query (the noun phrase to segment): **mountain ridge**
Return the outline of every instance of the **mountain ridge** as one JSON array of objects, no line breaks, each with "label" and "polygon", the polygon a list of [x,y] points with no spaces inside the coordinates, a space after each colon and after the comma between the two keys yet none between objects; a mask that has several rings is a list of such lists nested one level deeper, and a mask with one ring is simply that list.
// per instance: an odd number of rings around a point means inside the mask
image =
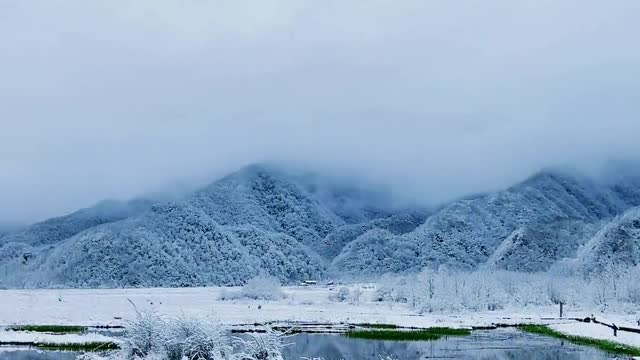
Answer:
[{"label": "mountain ridge", "polygon": [[[390,272],[416,271],[426,267],[446,266],[461,269],[488,268],[521,271],[546,271],[564,259],[588,259],[586,247],[610,223],[640,204],[640,177],[622,177],[611,182],[597,182],[588,177],[555,171],[541,172],[504,190],[459,199],[433,210],[422,207],[398,207],[384,191],[308,173],[300,174],[265,165],[252,165],[215,181],[179,200],[158,202],[142,200],[80,210],[66,216],[51,219],[5,236],[0,244],[0,270],[7,274],[0,282],[3,286],[26,287],[66,286],[83,287],[112,286],[179,286],[238,285],[259,274],[269,274],[284,282],[345,276],[371,277]],[[592,254],[605,258],[613,247],[593,246]]]}]

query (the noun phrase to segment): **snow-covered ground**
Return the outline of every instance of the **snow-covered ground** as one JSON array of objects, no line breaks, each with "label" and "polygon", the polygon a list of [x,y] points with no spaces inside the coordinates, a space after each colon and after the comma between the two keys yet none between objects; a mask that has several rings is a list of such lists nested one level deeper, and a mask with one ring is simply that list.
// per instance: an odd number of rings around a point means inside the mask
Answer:
[{"label": "snow-covered ground", "polygon": [[116,337],[112,337],[94,333],[80,334],[55,334],[21,331],[0,331],[0,342],[9,343],[25,343],[48,344],[75,344],[99,342],[120,342],[121,340]]},{"label": "snow-covered ground", "polygon": [[618,331],[618,335],[614,337],[612,329],[602,325],[591,323],[569,322],[559,323],[550,325],[551,328],[560,332],[570,335],[575,335],[598,339],[602,339],[634,346],[640,348],[640,334],[622,331]]},{"label": "snow-covered ground", "polygon": [[271,321],[337,323],[380,323],[419,327],[438,325],[445,326],[486,326],[496,323],[508,323],[537,322],[543,317],[554,317],[556,310],[551,308],[530,310],[519,314],[511,312],[498,312],[451,314],[433,314],[420,315],[406,304],[370,302],[373,287],[364,286],[360,301],[356,304],[345,302],[339,303],[329,300],[330,295],[337,290],[327,287],[284,287],[286,298],[279,301],[240,300],[225,301],[219,300],[221,294],[230,288],[167,288],[133,289],[4,290],[0,292],[0,301],[4,306],[0,307],[0,325],[27,324],[112,325],[123,325],[135,316],[132,301],[139,309],[150,308],[163,315],[172,316],[183,314],[211,315],[230,325],[262,323]]},{"label": "snow-covered ground", "polygon": [[[220,296],[230,288],[163,288],[141,289],[52,289],[30,290],[0,290],[0,325],[52,324],[69,325],[125,325],[126,321],[134,318],[135,312],[131,302],[141,309],[150,308],[163,315],[170,316],[188,315],[213,316],[228,325],[238,325],[270,322],[343,323],[380,323],[414,327],[448,326],[457,327],[490,326],[494,324],[510,324],[533,323],[552,324],[553,328],[568,334],[608,339],[640,347],[640,334],[619,333],[618,338],[613,338],[611,330],[603,326],[556,319],[557,307],[528,308],[517,311],[509,310],[439,314],[419,314],[406,304],[371,302],[374,285],[357,285],[363,292],[358,303],[330,301],[330,297],[338,290],[332,287],[318,286],[283,288],[287,298],[277,301],[239,300],[227,301],[219,300]],[[601,321],[614,322],[619,326],[637,327],[635,315],[594,315]],[[587,317],[592,311],[567,308],[566,317]],[[7,331],[1,331],[0,341],[8,341],[8,336],[18,336]]]}]

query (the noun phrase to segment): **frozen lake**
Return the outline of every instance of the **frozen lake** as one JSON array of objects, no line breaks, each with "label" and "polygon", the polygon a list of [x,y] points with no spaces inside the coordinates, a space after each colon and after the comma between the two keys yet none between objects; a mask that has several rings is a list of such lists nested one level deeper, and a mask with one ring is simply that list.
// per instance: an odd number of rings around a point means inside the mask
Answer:
[{"label": "frozen lake", "polygon": [[[395,342],[354,339],[338,335],[300,334],[286,339],[290,345],[286,347],[283,355],[285,360],[297,360],[303,357],[321,357],[327,360],[380,360],[381,356],[391,356],[398,359],[541,359],[570,359],[574,360],[591,359],[612,359],[616,357],[593,348],[575,345],[556,339],[523,333],[513,329],[501,329],[497,330],[475,331],[469,336],[444,338],[436,341]],[[78,353],[66,352],[37,351],[4,349],[0,354],[0,360],[73,360]]]}]

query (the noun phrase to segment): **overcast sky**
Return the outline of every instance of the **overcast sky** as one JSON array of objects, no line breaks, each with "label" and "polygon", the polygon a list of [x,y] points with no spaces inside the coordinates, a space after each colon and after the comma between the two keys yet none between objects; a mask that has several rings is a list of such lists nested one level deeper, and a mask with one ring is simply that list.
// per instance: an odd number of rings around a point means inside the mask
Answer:
[{"label": "overcast sky", "polygon": [[103,198],[127,198],[182,183],[211,178],[252,162],[268,160],[291,161],[312,168],[354,173],[394,186],[398,192],[434,203],[463,194],[500,188],[547,166],[595,167],[610,159],[640,155],[640,0],[545,0],[287,1],[170,1],[0,0],[0,223],[33,221],[88,206]]}]

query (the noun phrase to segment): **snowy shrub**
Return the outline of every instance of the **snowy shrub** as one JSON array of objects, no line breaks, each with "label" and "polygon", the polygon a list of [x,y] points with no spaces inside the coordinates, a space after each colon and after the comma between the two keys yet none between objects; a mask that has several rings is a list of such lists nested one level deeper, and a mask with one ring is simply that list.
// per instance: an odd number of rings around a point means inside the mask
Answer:
[{"label": "snowy shrub", "polygon": [[358,304],[360,303],[363,292],[362,289],[358,288],[354,288],[350,293],[348,300],[351,304]]},{"label": "snowy shrub", "polygon": [[267,276],[258,276],[249,280],[242,288],[240,292],[242,298],[246,298],[260,300],[278,300],[284,298],[285,296],[281,289],[280,283],[276,278]]},{"label": "snowy shrub", "polygon": [[225,333],[226,329],[218,322],[214,320],[205,320],[198,318],[189,318],[184,316],[167,322],[166,351],[168,360],[180,360],[184,358],[194,360],[207,360],[226,359],[232,352],[232,347],[228,344],[228,340]]},{"label": "snowy shrub", "polygon": [[350,295],[350,290],[346,287],[340,287],[337,291],[329,295],[329,300],[335,302],[345,302],[349,299]]},{"label": "snowy shrub", "polygon": [[250,299],[257,300],[279,300],[285,298],[285,295],[281,289],[279,281],[275,277],[264,276],[260,275],[249,280],[239,291],[223,290],[220,296],[220,300]]},{"label": "snowy shrub", "polygon": [[127,357],[145,357],[151,354],[158,354],[164,352],[164,347],[167,340],[167,335],[166,331],[167,325],[165,320],[152,310],[140,310],[134,305],[136,316],[135,320],[128,322],[126,327],[123,350],[127,353]]},{"label": "snowy shrub", "polygon": [[390,301],[394,302],[405,303],[408,301],[408,297],[406,293],[408,276],[398,276],[394,274],[386,274],[381,277],[379,284],[374,293],[374,301]]},{"label": "snowy shrub", "polygon": [[236,300],[241,298],[240,291],[226,290],[221,293],[219,298],[218,299],[223,301],[232,300]]},{"label": "snowy shrub", "polygon": [[269,328],[266,328],[266,333],[250,333],[247,338],[236,337],[234,341],[234,346],[238,351],[236,355],[237,360],[282,360],[282,351],[284,346],[283,339],[284,337],[279,335]]},{"label": "snowy shrub", "polygon": [[329,295],[329,300],[333,302],[348,302],[352,304],[356,304],[360,303],[363,292],[361,288],[355,288],[351,290],[347,287],[340,287],[337,291]]},{"label": "snowy shrub", "polygon": [[82,356],[82,360],[136,360],[140,359],[153,360],[282,360],[283,337],[267,327],[265,333],[253,334],[247,334],[247,338],[230,338],[229,330],[216,320],[207,318],[181,317],[167,320],[153,311],[139,310],[135,307],[136,319],[127,323],[126,329],[121,350],[109,353],[106,357],[99,354],[94,354]]}]

